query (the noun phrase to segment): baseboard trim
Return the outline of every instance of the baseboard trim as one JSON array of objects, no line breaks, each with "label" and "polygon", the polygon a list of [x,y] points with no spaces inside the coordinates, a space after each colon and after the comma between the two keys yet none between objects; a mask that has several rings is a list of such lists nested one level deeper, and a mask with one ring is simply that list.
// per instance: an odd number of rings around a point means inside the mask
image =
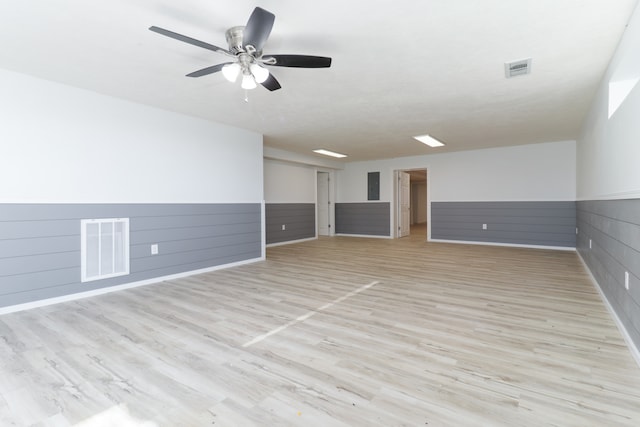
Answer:
[{"label": "baseboard trim", "polygon": [[123,290],[160,283],[166,281],[172,280],[234,267],[266,260],[265,257],[261,257],[202,269],[195,270],[134,282],[109,287],[51,298],[20,304],[3,307],[0,307],[0,315],[42,307],[86,298]]},{"label": "baseboard trim", "polygon": [[513,244],[506,243],[492,242],[465,241],[459,240],[432,239],[428,242],[446,243],[465,244],[487,246],[515,247],[520,248],[543,249],[566,251],[576,251],[575,247],[550,246],[542,245]]},{"label": "baseboard trim", "polygon": [[590,278],[594,287],[595,287],[599,294],[607,309],[613,318],[615,323],[623,338],[632,356],[640,368],[640,350],[636,347],[624,325],[613,308],[598,282],[592,273],[587,264],[579,252],[576,252],[579,258]]},{"label": "baseboard trim", "polygon": [[268,244],[266,246],[267,248],[272,247],[286,245],[291,244],[304,242],[313,240],[317,240],[317,237],[313,237],[311,238],[307,238],[294,240],[279,242]]},{"label": "baseboard trim", "polygon": [[392,237],[391,236],[379,235],[373,235],[353,234],[348,234],[336,233],[335,236],[346,237],[370,238],[387,239],[391,239]]}]

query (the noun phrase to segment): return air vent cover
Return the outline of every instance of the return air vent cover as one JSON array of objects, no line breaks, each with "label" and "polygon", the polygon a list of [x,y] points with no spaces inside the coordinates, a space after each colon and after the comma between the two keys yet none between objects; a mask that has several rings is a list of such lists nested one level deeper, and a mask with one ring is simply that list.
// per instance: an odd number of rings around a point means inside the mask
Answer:
[{"label": "return air vent cover", "polygon": [[129,218],[113,218],[111,219],[89,219],[81,220],[81,282],[110,278],[129,274]]},{"label": "return air vent cover", "polygon": [[530,74],[531,70],[531,63],[532,59],[530,58],[525,59],[511,62],[505,63],[505,70],[506,78],[510,78],[522,75]]}]

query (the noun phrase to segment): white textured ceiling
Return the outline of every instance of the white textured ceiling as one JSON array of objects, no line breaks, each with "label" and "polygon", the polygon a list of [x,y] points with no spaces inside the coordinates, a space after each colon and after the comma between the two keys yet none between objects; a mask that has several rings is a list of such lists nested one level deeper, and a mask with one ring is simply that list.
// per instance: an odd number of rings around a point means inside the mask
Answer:
[{"label": "white textured ceiling", "polygon": [[[439,152],[574,139],[637,0],[325,0],[319,3],[296,0],[180,0],[7,0],[0,3],[0,67],[113,96],[259,132],[265,135],[265,145],[306,154],[317,147],[347,153],[351,161],[405,156]],[[245,102],[243,89],[226,81],[220,73],[199,78],[185,78],[186,73],[227,60],[224,56],[150,32],[147,27],[155,25],[226,48],[224,31],[231,26],[244,25],[255,5],[275,13],[275,25],[263,52],[330,56],[334,59],[331,69],[270,68],[284,88],[271,93],[261,87],[248,92],[250,102]],[[533,57],[532,75],[505,80],[503,62]],[[414,135],[429,133],[448,144],[443,148],[431,149],[410,138]]]}]

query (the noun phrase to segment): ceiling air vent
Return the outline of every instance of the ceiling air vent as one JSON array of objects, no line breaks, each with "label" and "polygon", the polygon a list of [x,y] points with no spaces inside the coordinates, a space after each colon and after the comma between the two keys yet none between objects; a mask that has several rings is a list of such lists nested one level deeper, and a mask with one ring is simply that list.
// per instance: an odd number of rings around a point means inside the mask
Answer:
[{"label": "ceiling air vent", "polygon": [[531,70],[531,58],[510,62],[505,63],[505,70],[506,78],[510,78],[522,75],[530,74]]}]

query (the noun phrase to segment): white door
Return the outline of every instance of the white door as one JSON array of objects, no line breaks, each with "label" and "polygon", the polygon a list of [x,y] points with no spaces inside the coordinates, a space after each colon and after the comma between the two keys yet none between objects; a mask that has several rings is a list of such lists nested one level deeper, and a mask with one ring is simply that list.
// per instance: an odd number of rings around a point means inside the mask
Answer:
[{"label": "white door", "polygon": [[330,202],[329,195],[329,173],[325,172],[317,172],[317,225],[318,229],[317,231],[318,235],[327,236],[329,235]]},{"label": "white door", "polygon": [[398,178],[399,192],[398,190],[399,198],[399,232],[398,237],[408,236],[410,233],[410,177],[409,173],[403,172],[399,172]]}]

